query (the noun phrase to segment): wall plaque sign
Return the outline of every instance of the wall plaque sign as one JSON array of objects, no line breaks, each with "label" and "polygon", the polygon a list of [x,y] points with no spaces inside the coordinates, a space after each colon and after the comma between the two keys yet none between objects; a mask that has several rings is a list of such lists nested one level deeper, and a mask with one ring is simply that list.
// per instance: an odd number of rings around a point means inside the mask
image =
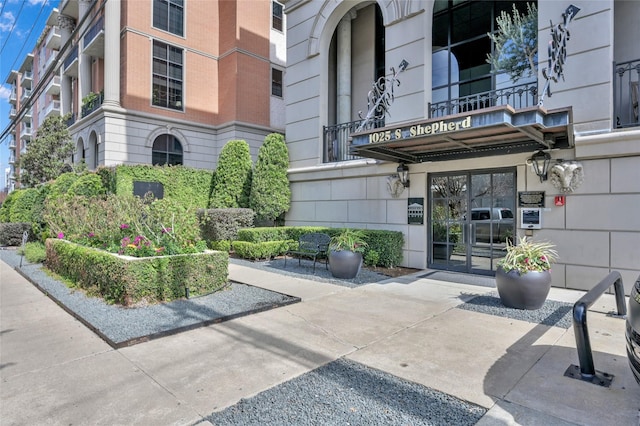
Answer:
[{"label": "wall plaque sign", "polygon": [[518,206],[522,208],[523,207],[545,207],[545,191],[529,191],[527,192],[518,192]]},{"label": "wall plaque sign", "polygon": [[138,196],[142,198],[150,191],[156,199],[163,199],[163,183],[157,182],[133,181],[133,195]]},{"label": "wall plaque sign", "polygon": [[408,198],[408,224],[418,224],[422,225],[424,222],[424,198]]}]

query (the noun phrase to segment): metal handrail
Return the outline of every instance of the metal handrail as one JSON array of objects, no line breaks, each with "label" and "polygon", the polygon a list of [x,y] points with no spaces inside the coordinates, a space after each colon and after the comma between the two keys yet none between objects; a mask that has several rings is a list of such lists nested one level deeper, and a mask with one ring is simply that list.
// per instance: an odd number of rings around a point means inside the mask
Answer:
[{"label": "metal handrail", "polygon": [[627,312],[626,308],[623,281],[619,272],[613,271],[583,296],[574,304],[573,311],[573,325],[580,366],[579,378],[577,373],[577,366],[571,365],[565,373],[565,376],[575,378],[605,387],[609,387],[613,379],[613,375],[596,371],[593,360],[593,356],[588,332],[587,321],[587,312],[589,307],[608,289],[613,285],[615,293],[617,312],[617,317],[624,318]]}]

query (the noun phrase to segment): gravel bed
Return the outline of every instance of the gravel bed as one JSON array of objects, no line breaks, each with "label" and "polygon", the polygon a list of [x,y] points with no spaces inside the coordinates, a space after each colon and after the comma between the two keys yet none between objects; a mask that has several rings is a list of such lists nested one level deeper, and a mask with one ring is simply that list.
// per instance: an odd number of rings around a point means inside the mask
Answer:
[{"label": "gravel bed", "polygon": [[315,273],[313,269],[313,260],[301,259],[300,266],[297,259],[288,258],[286,262],[286,268],[284,258],[279,258],[266,261],[250,261],[242,259],[230,258],[230,263],[233,263],[285,275],[291,276],[353,288],[362,285],[381,281],[391,278],[363,267],[354,279],[347,280],[334,278],[323,262],[324,261],[316,262]]},{"label": "gravel bed", "polygon": [[569,303],[547,300],[541,308],[536,310],[525,310],[509,308],[503,305],[496,291],[486,295],[478,296],[458,306],[458,308],[487,314],[551,326],[559,327],[567,329],[572,326],[572,311],[573,305]]},{"label": "gravel bed", "polygon": [[[23,261],[21,272],[35,284],[102,337],[114,347],[120,347],[157,337],[163,336],[232,318],[300,301],[298,298],[255,287],[237,283],[232,283],[223,290],[208,295],[158,304],[139,307],[126,307],[106,304],[101,298],[87,297],[83,291],[71,289],[48,274],[40,264],[29,264]],[[13,250],[0,250],[0,259],[14,267],[20,265],[20,256]]]},{"label": "gravel bed", "polygon": [[339,359],[242,401],[219,412],[215,412],[205,419],[218,426],[229,425],[422,425],[475,425],[485,413],[486,409],[412,382],[406,381],[394,376],[349,360]]}]

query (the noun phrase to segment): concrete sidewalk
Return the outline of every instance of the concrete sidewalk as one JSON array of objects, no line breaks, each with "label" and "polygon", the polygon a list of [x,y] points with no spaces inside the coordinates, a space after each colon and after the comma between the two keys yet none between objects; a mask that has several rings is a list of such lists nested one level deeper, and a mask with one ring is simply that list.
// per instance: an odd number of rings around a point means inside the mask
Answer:
[{"label": "concrete sidewalk", "polygon": [[[301,297],[303,302],[129,347],[114,350],[57,305],[5,263],[0,261],[0,424],[5,425],[40,424],[169,425],[197,424],[210,414],[341,357],[349,359],[457,397],[489,409],[478,425],[602,424],[639,425],[640,391],[626,361],[623,319],[607,317],[604,313],[616,310],[612,295],[603,295],[589,313],[589,328],[596,369],[615,375],[611,388],[604,388],[562,376],[569,365],[578,363],[573,330],[536,324],[459,309],[455,307],[475,295],[487,293],[494,289],[407,276],[353,289],[265,272],[238,265],[230,265],[230,279]],[[583,293],[554,289],[549,298],[574,303]]]}]

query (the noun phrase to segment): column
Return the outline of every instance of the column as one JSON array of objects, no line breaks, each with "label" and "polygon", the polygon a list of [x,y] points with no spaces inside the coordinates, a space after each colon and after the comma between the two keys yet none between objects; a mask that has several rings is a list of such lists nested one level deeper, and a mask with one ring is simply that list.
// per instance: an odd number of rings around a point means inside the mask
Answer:
[{"label": "column", "polygon": [[[61,114],[63,115],[73,111],[72,106],[72,86],[71,77],[63,73],[65,72],[62,65],[60,68],[60,80],[61,90],[60,94],[61,106]],[[75,22],[73,18],[65,15],[59,15],[57,19],[58,20],[57,25],[60,30],[61,40],[61,46],[64,46],[68,41],[75,26]],[[71,46],[67,51],[68,54],[71,50]]]},{"label": "column", "polygon": [[351,20],[355,18],[355,11],[351,11],[343,17],[338,25],[337,32],[337,104],[337,123],[346,123],[352,121],[351,112]]},{"label": "column", "polygon": [[[84,48],[84,44],[83,40],[79,40],[78,71],[78,81],[79,85],[78,96],[78,105],[82,106],[82,99],[90,93],[92,89],[92,75],[91,70],[92,60],[91,56],[83,53]],[[79,20],[81,20],[89,13],[92,0],[78,0]],[[83,34],[91,20],[87,19],[80,30],[80,34]]]},{"label": "column", "polygon": [[108,0],[105,6],[105,32],[104,79],[104,100],[103,105],[107,105],[120,107],[120,11],[121,5],[120,0]]}]

